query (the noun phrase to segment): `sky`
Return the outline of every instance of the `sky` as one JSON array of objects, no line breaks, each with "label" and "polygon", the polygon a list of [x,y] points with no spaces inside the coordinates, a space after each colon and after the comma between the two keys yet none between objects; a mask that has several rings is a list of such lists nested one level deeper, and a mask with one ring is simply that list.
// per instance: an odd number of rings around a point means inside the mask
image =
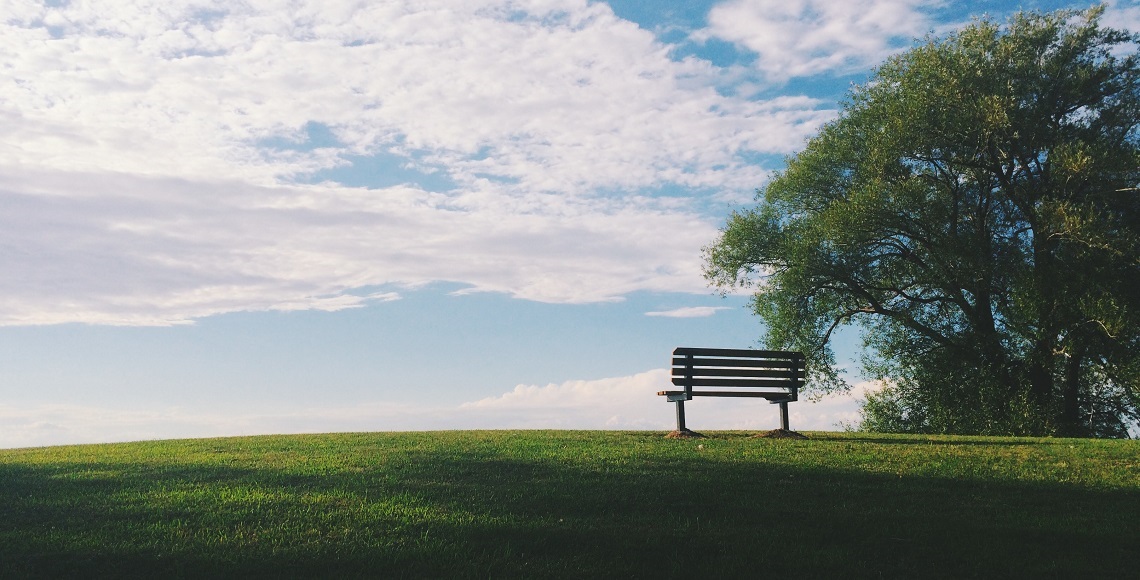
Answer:
[{"label": "sky", "polygon": [[[1057,1],[791,0],[658,1],[516,0],[144,0],[103,2],[0,0],[0,357],[0,448],[194,437],[320,432],[513,428],[670,430],[675,408],[654,393],[667,387],[669,356],[675,346],[756,348],[764,327],[748,310],[746,293],[721,296],[701,276],[701,249],[713,242],[729,211],[753,204],[755,191],[826,122],[836,117],[844,94],[885,58],[985,15],[1001,20],[1019,9],[1087,8],[1085,3]],[[858,332],[848,330],[835,345],[854,387],[851,393],[791,404],[792,429],[835,430],[858,421],[857,399],[875,386],[857,375]],[[686,406],[690,428],[765,430],[778,426],[778,408],[761,400],[704,398]],[[1140,1],[1110,2],[1105,24],[1140,31]]]}]

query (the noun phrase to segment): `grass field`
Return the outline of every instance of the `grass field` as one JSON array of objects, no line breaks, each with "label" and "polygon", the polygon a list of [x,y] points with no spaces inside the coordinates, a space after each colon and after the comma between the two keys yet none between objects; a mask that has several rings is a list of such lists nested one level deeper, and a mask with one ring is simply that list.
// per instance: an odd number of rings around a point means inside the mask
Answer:
[{"label": "grass field", "polygon": [[1140,441],[890,436],[850,433],[811,433],[808,441],[751,438],[741,433],[715,433],[703,440],[671,440],[652,432],[472,431],[275,436],[0,450],[0,577],[499,577],[880,578],[1125,578],[1140,575]]}]

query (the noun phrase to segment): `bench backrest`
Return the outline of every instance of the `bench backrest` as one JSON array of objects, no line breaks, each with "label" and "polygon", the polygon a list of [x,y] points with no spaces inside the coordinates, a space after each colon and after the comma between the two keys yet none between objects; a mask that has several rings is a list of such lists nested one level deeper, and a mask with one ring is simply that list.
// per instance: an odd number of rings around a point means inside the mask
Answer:
[{"label": "bench backrest", "polygon": [[712,387],[744,391],[760,389],[771,391],[781,390],[789,395],[790,402],[798,399],[798,390],[802,386],[806,370],[804,356],[801,352],[742,349],[717,349],[680,347],[673,350],[672,383],[676,386],[683,387],[690,396],[695,388]]}]

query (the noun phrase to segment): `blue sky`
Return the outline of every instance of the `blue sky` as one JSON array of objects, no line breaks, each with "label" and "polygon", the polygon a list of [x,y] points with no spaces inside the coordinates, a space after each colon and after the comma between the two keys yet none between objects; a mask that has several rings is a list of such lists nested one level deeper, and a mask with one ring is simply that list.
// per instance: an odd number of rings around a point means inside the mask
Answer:
[{"label": "blue sky", "polygon": [[[667,384],[667,356],[674,346],[750,347],[763,330],[745,308],[746,296],[715,296],[700,275],[700,255],[732,208],[749,205],[754,191],[829,118],[849,85],[865,81],[874,65],[929,33],[941,34],[985,13],[1002,19],[1016,9],[1087,8],[1078,2],[935,2],[916,0],[740,0],[685,2],[550,0],[227,2],[208,0],[143,1],[130,3],[6,2],[0,42],[0,289],[0,447],[269,433],[472,428],[670,429],[674,409],[654,393]],[[689,408],[689,425],[698,429],[768,429],[777,425],[776,409],[759,401],[699,400]],[[853,374],[854,394],[793,405],[792,427],[825,430],[856,419],[856,397],[870,387]],[[1107,24],[1140,30],[1140,3],[1110,2]],[[838,350],[847,360],[856,354],[854,335],[845,334]]]}]

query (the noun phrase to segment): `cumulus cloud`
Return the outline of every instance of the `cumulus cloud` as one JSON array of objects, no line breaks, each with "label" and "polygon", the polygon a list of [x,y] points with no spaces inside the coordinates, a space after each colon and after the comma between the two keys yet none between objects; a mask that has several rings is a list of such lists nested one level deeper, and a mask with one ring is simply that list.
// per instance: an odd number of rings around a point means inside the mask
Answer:
[{"label": "cumulus cloud", "polygon": [[[0,265],[6,273],[0,297],[0,324],[38,324],[74,321],[111,324],[175,324],[216,313],[240,310],[351,307],[369,299],[360,288],[448,281],[534,300],[565,302],[611,300],[636,290],[701,291],[698,249],[712,237],[719,217],[703,215],[700,199],[644,193],[670,187],[726,199],[759,186],[769,171],[753,162],[756,155],[790,152],[835,112],[804,96],[754,101],[718,93],[720,70],[700,59],[675,60],[652,34],[616,17],[606,4],[583,0],[359,3],[346,0],[242,3],[207,0],[144,1],[109,5],[18,3],[0,24],[0,115],[6,131],[0,143]],[[356,189],[321,177],[380,158],[407,174],[438,176],[434,188],[392,182]]]},{"label": "cumulus cloud", "polygon": [[[657,369],[630,376],[590,380],[578,380],[546,385],[520,385],[501,395],[463,404],[457,409],[479,419],[474,425],[485,427],[538,428],[637,429],[669,430],[675,427],[675,406],[655,393],[672,388],[670,369]],[[768,430],[779,426],[779,408],[763,399],[705,397],[686,403],[687,422],[694,430]],[[790,424],[797,430],[832,430],[859,422],[857,401],[882,386],[871,382],[860,382],[852,386],[851,392],[824,396],[817,401],[802,399],[789,406]]]},{"label": "cumulus cloud", "polygon": [[487,398],[461,405],[459,409],[475,413],[485,421],[520,428],[667,428],[668,412],[653,413],[651,404],[658,398],[655,393],[669,387],[669,375],[667,370],[654,370],[627,377],[571,381],[559,384],[537,385],[518,385],[513,390],[496,397]]},{"label": "cumulus cloud", "polygon": [[[316,407],[267,413],[255,408],[231,408],[209,412],[182,409],[136,410],[74,405],[44,405],[21,407],[0,404],[0,448],[160,439],[264,434],[451,429],[604,429],[669,431],[675,427],[674,406],[655,393],[670,387],[669,369],[656,369],[629,376],[537,385],[519,385],[501,394],[458,404],[417,405],[389,402],[364,402],[348,407]],[[738,430],[765,431],[779,426],[778,408],[762,399],[718,398],[699,398],[686,405],[688,427],[697,430]],[[848,394],[827,396],[816,402],[802,400],[790,405],[790,420],[793,430],[831,430],[858,422],[857,400],[879,386],[861,382]]]},{"label": "cumulus cloud", "polygon": [[851,0],[840,2],[829,0],[731,0],[713,8],[708,17],[708,27],[695,36],[699,38],[717,38],[735,43],[757,54],[756,66],[769,78],[778,81],[827,73],[846,73],[871,67],[932,29],[932,22],[922,8],[942,3],[925,0]]}]

